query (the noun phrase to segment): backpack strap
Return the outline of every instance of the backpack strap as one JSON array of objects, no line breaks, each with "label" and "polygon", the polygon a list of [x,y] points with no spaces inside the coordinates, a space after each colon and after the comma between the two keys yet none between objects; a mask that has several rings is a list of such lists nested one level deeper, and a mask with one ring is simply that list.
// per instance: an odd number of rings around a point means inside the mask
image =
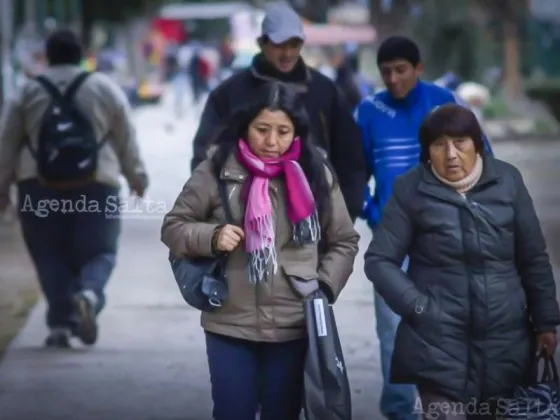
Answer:
[{"label": "backpack strap", "polygon": [[88,77],[92,73],[86,72],[82,72],[71,82],[66,90],[63,95],[55,84],[43,75],[38,75],[35,79],[49,94],[54,100],[61,102],[66,102],[72,99],[76,93],[79,88]]},{"label": "backpack strap", "polygon": [[63,100],[63,96],[62,94],[56,85],[43,75],[38,75],[40,76],[35,77],[35,79],[47,92],[53,99],[57,101],[61,101]]},{"label": "backpack strap", "polygon": [[81,86],[91,74],[90,72],[82,72],[73,80],[67,88],[64,94],[64,99],[69,100],[73,99],[74,96],[78,90]]}]

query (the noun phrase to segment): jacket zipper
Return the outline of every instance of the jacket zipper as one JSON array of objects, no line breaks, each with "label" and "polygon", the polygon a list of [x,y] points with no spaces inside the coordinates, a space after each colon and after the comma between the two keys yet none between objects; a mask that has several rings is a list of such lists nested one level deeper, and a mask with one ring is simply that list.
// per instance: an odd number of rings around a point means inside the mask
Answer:
[{"label": "jacket zipper", "polygon": [[[487,369],[486,356],[486,328],[488,317],[488,309],[486,304],[484,314],[484,325],[482,337],[482,368],[479,374],[480,387],[481,391],[480,396],[482,402],[485,402],[485,374]],[[481,243],[479,227],[475,216],[473,218],[476,231],[477,245],[479,251],[481,248]],[[484,295],[485,303],[488,303],[487,282],[486,275],[486,271],[483,267],[484,285]],[[478,205],[474,202],[469,199],[468,202],[472,212],[474,216],[474,212],[476,211]]]},{"label": "jacket zipper", "polygon": [[[473,324],[473,307],[472,303],[473,285],[473,276],[471,270],[468,265],[468,260],[464,262],[466,262],[466,272],[468,280],[468,285],[469,319],[469,323],[465,337],[467,345],[467,360],[466,373],[464,383],[464,389],[466,393],[468,390],[469,374],[469,370],[471,366],[472,362],[472,352],[469,344],[474,331]],[[464,255],[467,256],[467,247],[465,241],[465,237],[464,233],[466,226],[466,221],[464,220],[466,216],[465,212],[462,211],[461,222],[461,235]],[[468,204],[468,198],[466,198]]]}]

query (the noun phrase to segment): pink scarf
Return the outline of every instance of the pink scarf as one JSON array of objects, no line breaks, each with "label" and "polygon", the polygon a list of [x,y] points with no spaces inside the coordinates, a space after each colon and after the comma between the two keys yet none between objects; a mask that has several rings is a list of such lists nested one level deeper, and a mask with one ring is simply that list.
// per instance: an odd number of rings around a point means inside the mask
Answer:
[{"label": "pink scarf", "polygon": [[286,185],[287,215],[293,226],[293,243],[299,246],[309,243],[318,243],[321,235],[318,216],[313,195],[304,173],[298,162],[301,150],[300,138],[296,138],[286,153],[279,158],[267,159],[261,159],[254,154],[243,139],[239,139],[238,156],[239,162],[249,171],[251,184],[248,191],[244,223],[246,250],[250,257],[249,273],[250,283],[257,283],[265,280],[268,266],[272,264],[273,272],[277,272],[277,259],[275,243],[275,235],[272,217],[272,206],[269,194],[269,180],[282,174],[284,175]]}]

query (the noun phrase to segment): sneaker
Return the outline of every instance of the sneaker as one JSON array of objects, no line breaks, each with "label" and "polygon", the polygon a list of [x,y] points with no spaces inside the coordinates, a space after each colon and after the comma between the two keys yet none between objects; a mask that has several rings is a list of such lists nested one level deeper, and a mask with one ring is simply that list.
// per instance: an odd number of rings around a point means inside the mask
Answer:
[{"label": "sneaker", "polygon": [[71,348],[70,341],[70,330],[62,328],[53,328],[50,332],[45,341],[45,346],[51,348]]},{"label": "sneaker", "polygon": [[74,298],[74,304],[76,312],[78,316],[78,323],[76,331],[77,335],[85,345],[93,345],[97,341],[98,329],[96,319],[95,304],[91,298],[84,292],[76,295]]}]

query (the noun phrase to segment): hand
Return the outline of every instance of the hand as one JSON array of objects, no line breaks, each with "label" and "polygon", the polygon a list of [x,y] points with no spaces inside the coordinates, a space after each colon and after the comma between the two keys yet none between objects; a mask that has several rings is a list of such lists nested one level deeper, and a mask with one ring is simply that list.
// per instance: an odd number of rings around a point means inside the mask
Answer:
[{"label": "hand", "polygon": [[538,334],[536,339],[537,355],[538,356],[554,357],[557,345],[557,337],[555,332],[547,332],[545,333]]},{"label": "hand", "polygon": [[230,252],[236,249],[241,242],[244,238],[244,231],[240,227],[228,224],[220,229],[216,245],[218,251],[223,252]]},{"label": "hand", "polygon": [[137,196],[143,198],[147,189],[149,181],[147,176],[144,172],[139,172],[132,176],[132,179],[129,179],[129,186],[132,194]]},{"label": "hand", "polygon": [[9,194],[5,194],[7,195],[0,195],[0,213],[3,213],[10,207],[11,201]]},{"label": "hand", "polygon": [[143,198],[146,190],[140,182],[133,182],[135,183],[131,183],[130,187],[131,193],[132,194],[139,197],[139,198]]}]

